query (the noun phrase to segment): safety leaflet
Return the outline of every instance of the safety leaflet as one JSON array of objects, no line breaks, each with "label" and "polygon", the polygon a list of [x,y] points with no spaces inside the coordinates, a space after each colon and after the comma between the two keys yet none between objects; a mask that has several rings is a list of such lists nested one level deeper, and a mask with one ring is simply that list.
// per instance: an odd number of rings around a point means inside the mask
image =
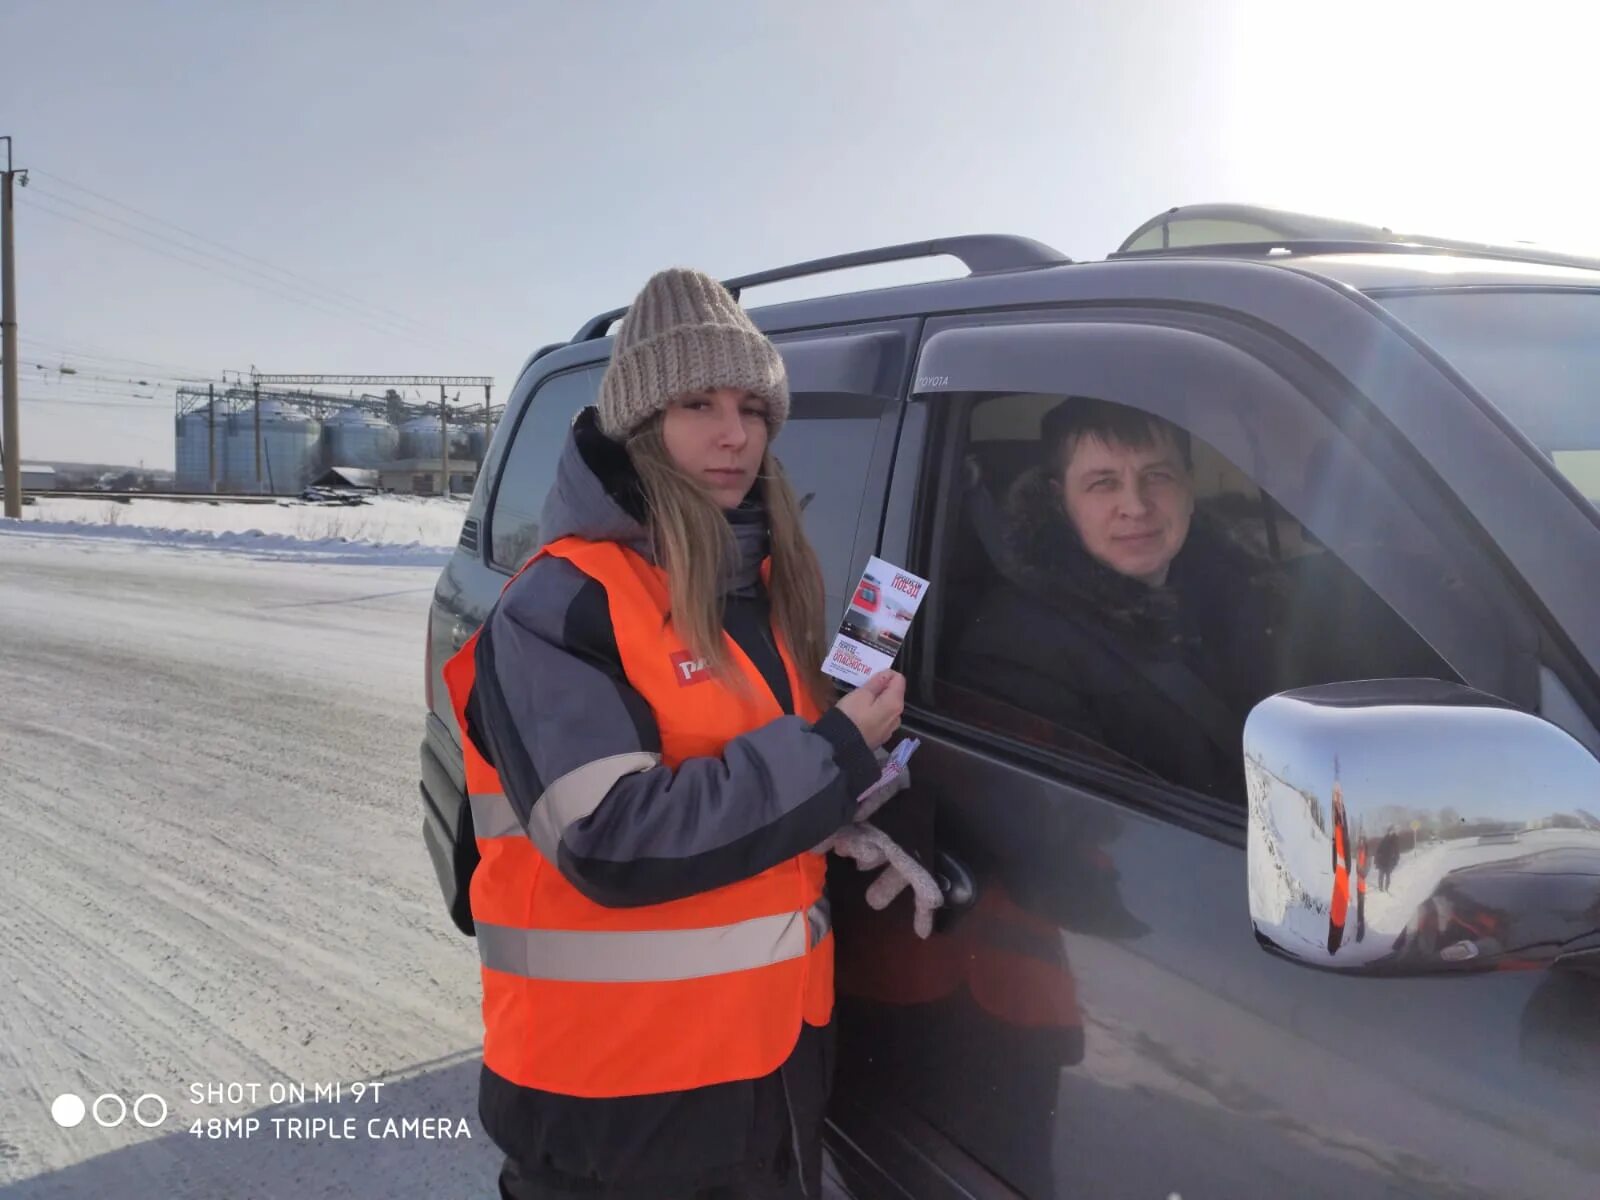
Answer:
[{"label": "safety leaflet", "polygon": [[848,605],[832,648],[821,668],[826,674],[853,686],[892,666],[913,618],[929,586],[928,581],[875,557],[871,557]]}]

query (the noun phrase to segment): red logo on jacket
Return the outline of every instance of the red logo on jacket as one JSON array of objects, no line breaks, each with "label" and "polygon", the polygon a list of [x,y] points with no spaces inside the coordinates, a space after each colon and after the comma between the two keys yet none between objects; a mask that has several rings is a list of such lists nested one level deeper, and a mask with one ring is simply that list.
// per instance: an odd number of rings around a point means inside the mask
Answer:
[{"label": "red logo on jacket", "polygon": [[689,651],[680,651],[669,656],[671,661],[679,687],[686,687],[708,681],[711,677],[706,660],[694,658]]}]

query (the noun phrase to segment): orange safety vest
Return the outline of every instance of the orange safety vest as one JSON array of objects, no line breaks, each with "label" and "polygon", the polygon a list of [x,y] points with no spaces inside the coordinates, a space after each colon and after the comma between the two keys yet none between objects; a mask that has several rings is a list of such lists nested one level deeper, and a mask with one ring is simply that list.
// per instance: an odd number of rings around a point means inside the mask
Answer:
[{"label": "orange safety vest", "polygon": [[1334,832],[1334,882],[1331,904],[1330,918],[1333,924],[1341,927],[1345,924],[1349,895],[1349,884],[1348,851],[1342,827],[1336,824]]},{"label": "orange safety vest", "polygon": [[[588,899],[562,875],[554,859],[560,827],[577,816],[560,811],[570,795],[553,788],[537,801],[529,826],[519,823],[495,771],[465,735],[465,708],[474,680],[475,633],[443,669],[460,728],[479,856],[469,893],[481,956],[485,1066],[517,1085],[573,1096],[614,1097],[678,1091],[764,1076],[781,1067],[797,1042],[802,1022],[826,1026],[833,1007],[833,941],[824,892],[825,858],[809,851],[742,881],[672,902],[614,909]],[[527,565],[546,555],[565,559],[605,588],[623,671],[658,721],[662,762],[673,769],[690,757],[719,756],[727,742],[784,714],[756,667],[729,637],[730,660],[750,684],[744,693],[711,677],[691,681],[695,666],[669,619],[670,597],[666,573],[618,544],[568,537],[545,546]],[[820,716],[783,642],[776,638],[798,715],[812,722]]]}]

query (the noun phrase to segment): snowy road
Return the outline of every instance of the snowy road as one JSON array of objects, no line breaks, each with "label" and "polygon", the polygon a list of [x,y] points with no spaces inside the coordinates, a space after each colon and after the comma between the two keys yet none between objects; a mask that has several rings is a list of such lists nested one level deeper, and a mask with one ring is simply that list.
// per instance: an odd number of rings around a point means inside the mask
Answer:
[{"label": "snowy road", "polygon": [[[497,1156],[476,1122],[477,985],[474,947],[448,926],[419,834],[415,760],[423,710],[419,658],[435,568],[260,561],[243,555],[0,534],[0,970],[0,1195],[21,1200],[55,1197],[210,1197],[461,1196],[493,1194]],[[60,1094],[162,1098],[171,1113],[158,1127],[56,1124],[50,1104]],[[429,1117],[472,1139],[387,1138],[389,1119]],[[344,1084],[340,1102],[296,1104],[272,1085]],[[213,1125],[217,1139],[190,1133],[197,1119],[255,1116],[259,1125]],[[289,1116],[333,1118],[311,1139],[290,1136]],[[240,1103],[211,1102],[209,1086],[244,1085]],[[355,1101],[349,1084],[371,1079],[387,1085]],[[146,1098],[137,1110],[152,1121],[158,1101]],[[114,1119],[119,1103],[106,1099],[98,1113]]]}]

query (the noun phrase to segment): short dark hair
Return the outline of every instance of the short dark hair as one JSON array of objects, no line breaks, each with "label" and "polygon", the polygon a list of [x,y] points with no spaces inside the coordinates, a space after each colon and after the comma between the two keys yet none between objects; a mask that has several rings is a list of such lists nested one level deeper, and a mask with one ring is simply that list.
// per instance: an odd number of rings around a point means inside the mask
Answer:
[{"label": "short dark hair", "polygon": [[1192,467],[1192,449],[1190,436],[1187,431],[1163,418],[1132,407],[1091,397],[1072,396],[1047,412],[1041,423],[1041,447],[1047,472],[1054,479],[1064,473],[1064,455],[1086,437],[1093,436],[1108,444],[1137,449],[1154,447],[1165,433],[1179,450],[1186,467]]}]

